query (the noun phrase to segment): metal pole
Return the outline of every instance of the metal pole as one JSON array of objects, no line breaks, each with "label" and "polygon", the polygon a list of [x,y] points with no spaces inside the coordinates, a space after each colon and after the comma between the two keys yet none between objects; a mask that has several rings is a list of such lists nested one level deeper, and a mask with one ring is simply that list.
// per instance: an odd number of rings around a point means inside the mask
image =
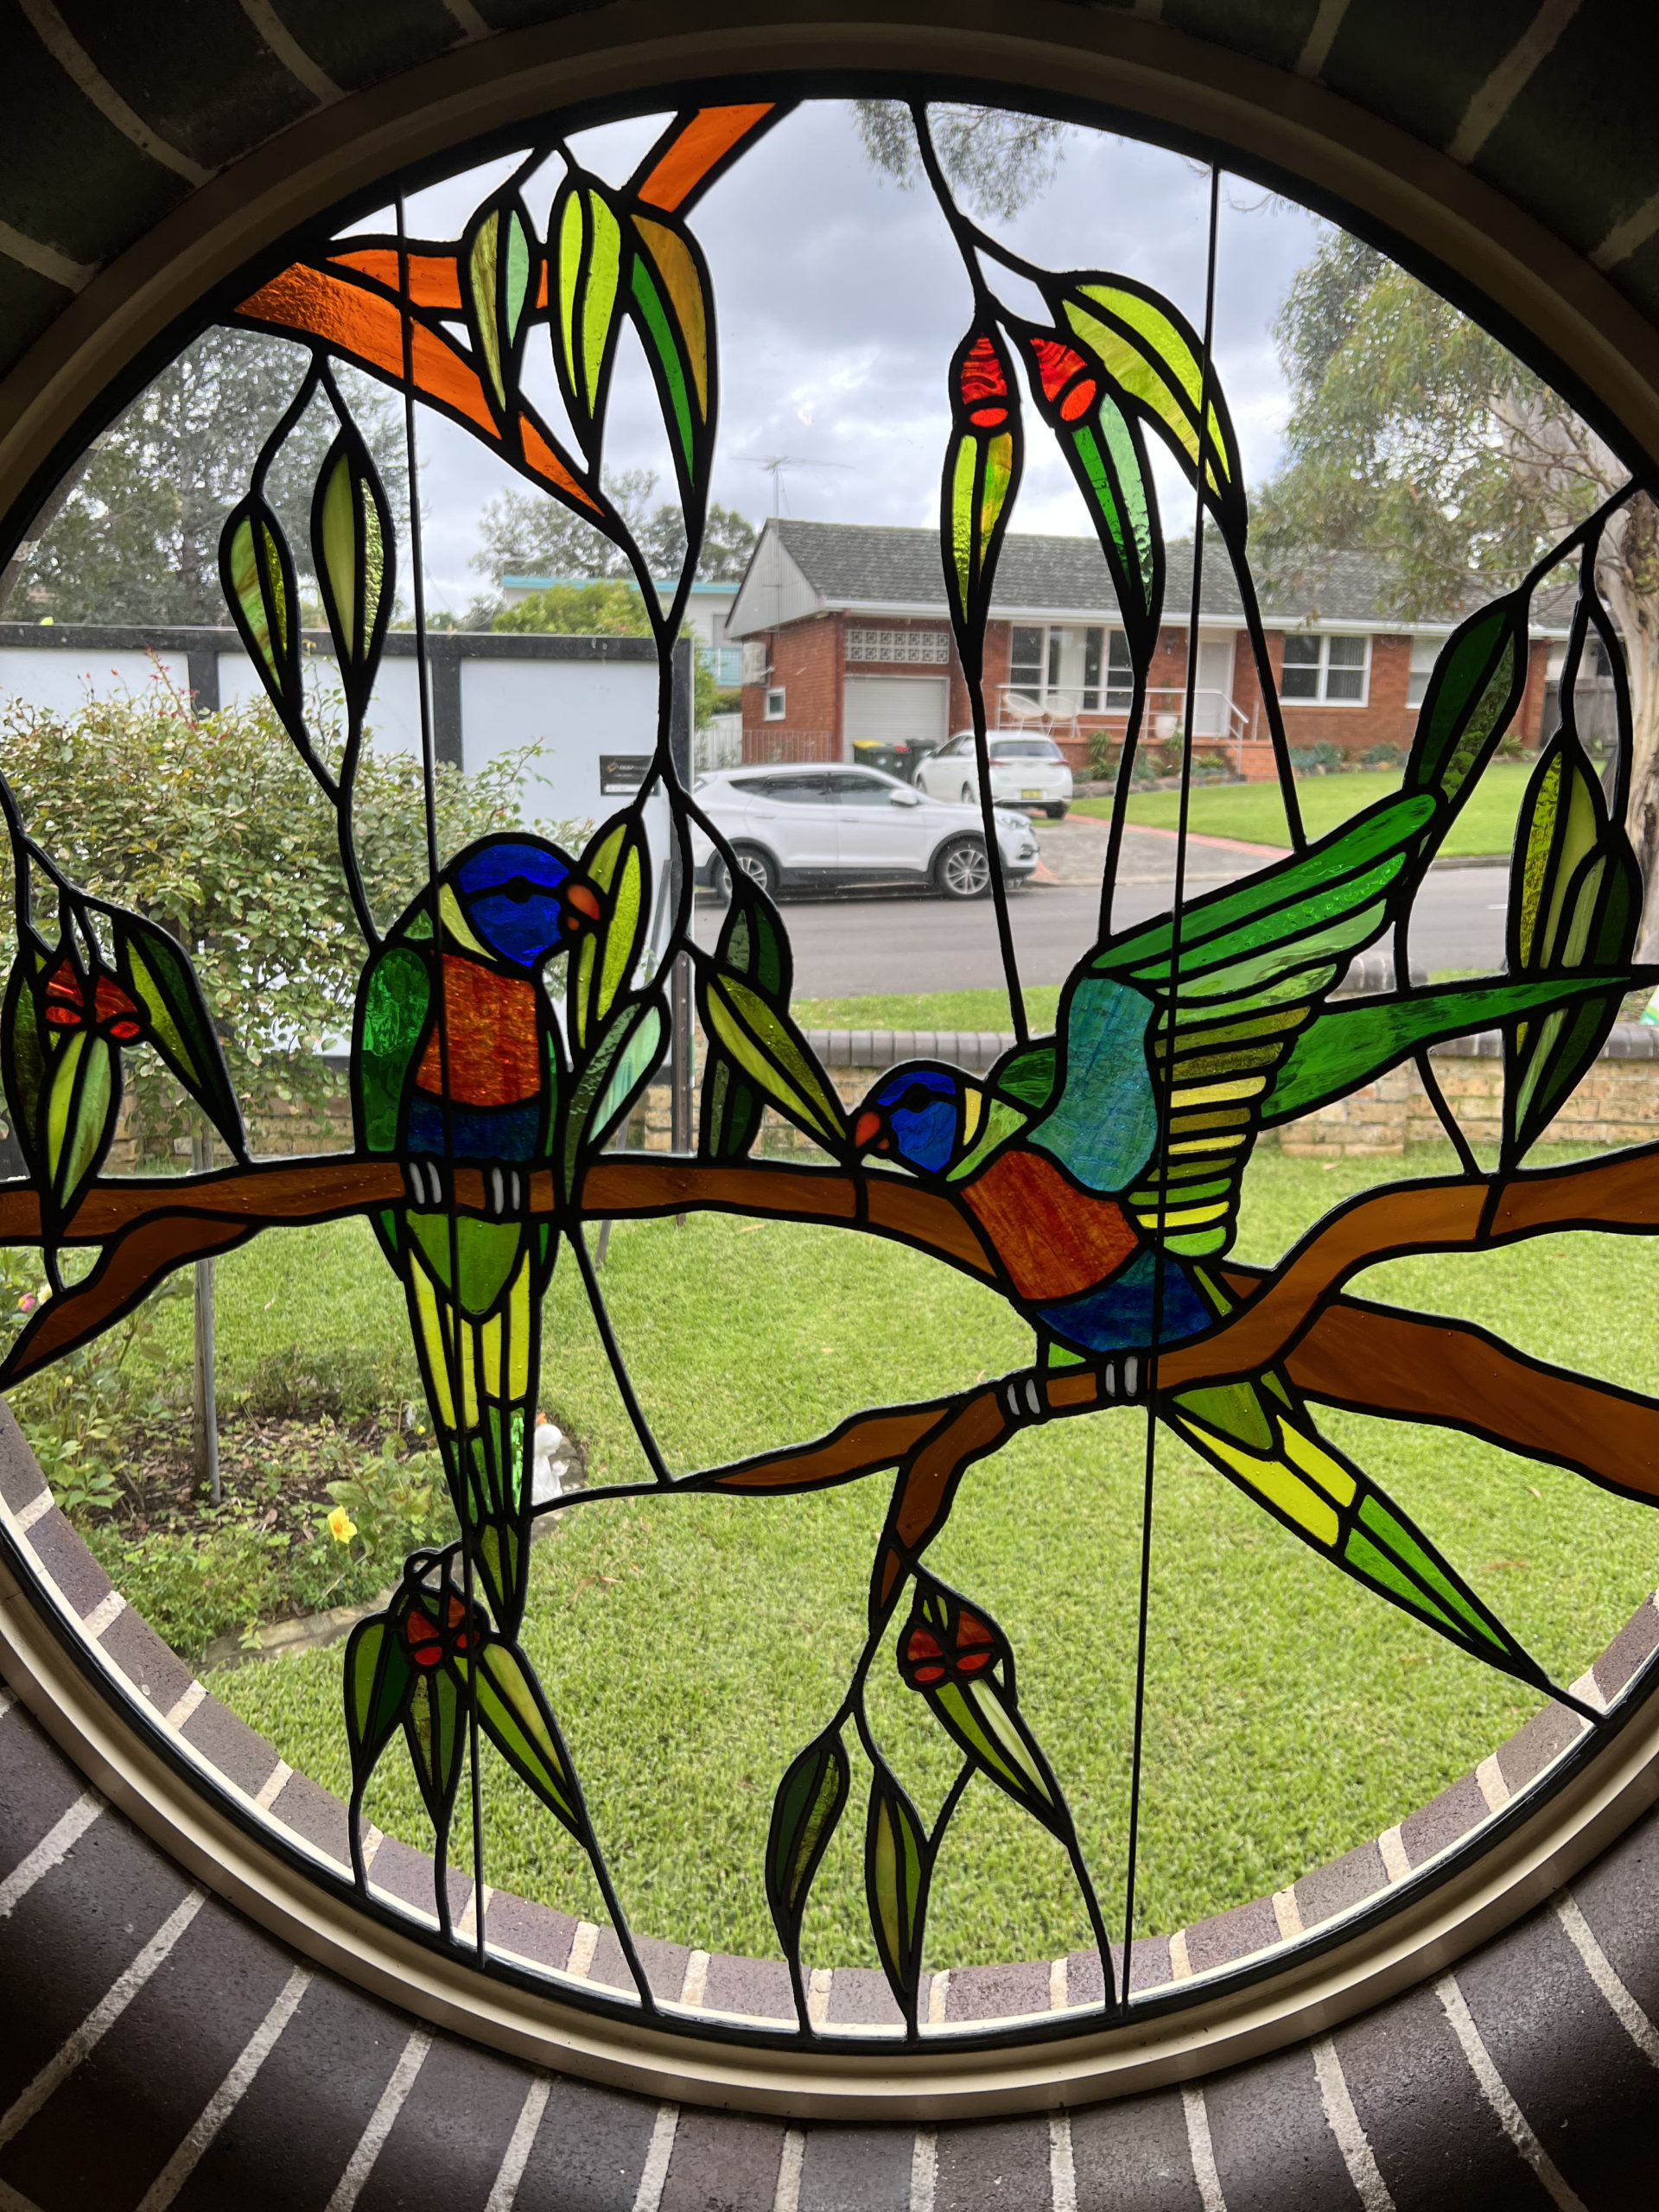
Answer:
[{"label": "metal pole", "polygon": [[[195,1262],[194,1294],[194,1465],[198,1480],[208,1484],[211,1502],[217,1506],[222,1499],[217,1428],[214,1358],[214,1262],[209,1258]],[[210,1138],[198,1128],[191,1139],[192,1169],[200,1174],[212,1164]]]},{"label": "metal pole", "polygon": [[[690,962],[682,955],[676,959],[669,984],[672,1033],[671,1060],[671,1149],[677,1154],[689,1154],[693,1148],[693,1003]],[[683,788],[690,786],[695,681],[692,639],[682,637],[674,643],[670,725],[670,753],[674,769]],[[677,842],[673,860],[676,879],[673,887],[677,901],[681,889],[677,873],[684,863]],[[682,1226],[685,1217],[677,1217]]]}]

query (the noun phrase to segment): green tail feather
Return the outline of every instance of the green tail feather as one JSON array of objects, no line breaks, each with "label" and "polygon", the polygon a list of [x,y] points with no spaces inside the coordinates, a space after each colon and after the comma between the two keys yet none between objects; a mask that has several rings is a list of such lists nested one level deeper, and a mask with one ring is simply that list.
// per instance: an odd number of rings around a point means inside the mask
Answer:
[{"label": "green tail feather", "polygon": [[1192,1447],[1317,1553],[1474,1656],[1541,1691],[1554,1692],[1549,1678],[1382,1488],[1319,1436],[1294,1392],[1281,1376],[1273,1376],[1179,1393],[1164,1410],[1168,1423]]},{"label": "green tail feather", "polygon": [[[534,1400],[539,1373],[540,1308],[551,1267],[536,1243],[518,1225],[461,1222],[453,1257],[446,1244],[450,1225],[443,1216],[410,1213],[400,1254],[416,1353],[453,1501],[487,1603],[499,1628],[511,1637],[523,1616],[528,1560]],[[458,1300],[449,1294],[449,1283],[458,1278],[464,1295]]]}]

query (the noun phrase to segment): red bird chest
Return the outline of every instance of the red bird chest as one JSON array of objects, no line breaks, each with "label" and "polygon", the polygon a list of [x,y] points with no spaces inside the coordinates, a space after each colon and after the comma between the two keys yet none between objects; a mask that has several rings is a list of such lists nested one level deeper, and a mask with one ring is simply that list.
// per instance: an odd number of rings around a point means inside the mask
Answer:
[{"label": "red bird chest", "polygon": [[438,1097],[447,1095],[454,1105],[486,1109],[512,1105],[537,1094],[543,1078],[536,988],[529,980],[502,975],[467,958],[447,955],[442,958],[443,1020],[435,1021],[415,1077],[419,1089]]},{"label": "red bird chest", "polygon": [[1020,1298],[1032,1301],[1053,1302],[1096,1286],[1116,1274],[1140,1249],[1140,1238],[1128,1215],[1116,1200],[1077,1190],[1046,1157],[1031,1151],[1014,1149],[1004,1153],[961,1191],[962,1198],[982,1226]]}]

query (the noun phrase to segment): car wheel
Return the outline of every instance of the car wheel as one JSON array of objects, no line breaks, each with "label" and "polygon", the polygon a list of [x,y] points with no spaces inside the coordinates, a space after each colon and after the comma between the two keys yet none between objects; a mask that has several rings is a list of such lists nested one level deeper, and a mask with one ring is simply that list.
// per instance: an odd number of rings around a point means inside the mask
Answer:
[{"label": "car wheel", "polygon": [[[778,872],[767,854],[756,848],[741,845],[734,848],[734,856],[740,870],[758,886],[769,899],[775,898],[778,887]],[[716,857],[713,871],[713,887],[719,899],[729,902],[732,888],[730,874],[724,859]]]},{"label": "car wheel", "polygon": [[1050,805],[1045,810],[1048,818],[1054,821],[1059,821],[1065,819],[1068,811],[1068,804],[1063,804]]},{"label": "car wheel", "polygon": [[940,895],[960,899],[981,899],[989,893],[991,880],[990,868],[983,844],[977,838],[962,837],[948,842],[939,855],[935,867],[935,885]]}]

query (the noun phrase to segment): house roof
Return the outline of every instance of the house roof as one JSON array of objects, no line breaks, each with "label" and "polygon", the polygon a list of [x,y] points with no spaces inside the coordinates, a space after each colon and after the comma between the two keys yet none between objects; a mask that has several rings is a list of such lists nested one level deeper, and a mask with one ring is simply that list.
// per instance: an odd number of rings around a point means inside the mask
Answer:
[{"label": "house roof", "polygon": [[[731,636],[752,635],[820,612],[836,611],[893,617],[945,615],[947,603],[938,532],[933,530],[783,518],[766,522],[728,625]],[[1395,614],[1389,564],[1375,554],[1331,550],[1278,564],[1258,563],[1255,581],[1268,626],[1359,627],[1444,634],[1466,608],[1434,620],[1402,621]],[[1095,538],[1009,533],[999,557],[991,613],[1000,618],[1115,620],[1116,597],[1103,556]],[[1206,537],[1199,619],[1242,626],[1245,613],[1235,578],[1217,537]],[[1192,560],[1192,543],[1175,542],[1166,548],[1166,622],[1190,619]]]}]

